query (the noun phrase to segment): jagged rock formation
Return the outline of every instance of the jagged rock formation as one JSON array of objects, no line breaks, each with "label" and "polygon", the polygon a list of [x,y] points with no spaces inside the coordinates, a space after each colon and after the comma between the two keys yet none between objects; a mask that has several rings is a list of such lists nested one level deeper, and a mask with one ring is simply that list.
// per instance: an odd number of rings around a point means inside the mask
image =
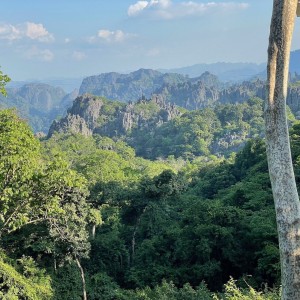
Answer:
[{"label": "jagged rock formation", "polygon": [[219,99],[218,99],[220,103],[241,103],[246,101],[250,98],[254,96],[259,98],[264,99],[266,94],[265,89],[265,82],[261,80],[257,79],[256,81],[251,82],[247,81],[240,84],[236,84],[224,89],[220,91],[219,95]]},{"label": "jagged rock formation", "polygon": [[[117,99],[129,104],[125,109],[120,108],[118,117],[109,115],[110,121],[99,119],[104,125],[96,128],[75,117],[69,118],[66,127],[77,128],[77,132],[84,132],[89,135],[95,130],[102,134],[107,134],[111,136],[122,134],[135,128],[141,128],[141,126],[149,126],[149,119],[145,111],[136,112],[137,108],[143,106],[143,101],[149,102],[147,99],[152,99],[150,102],[155,103],[162,108],[158,118],[153,121],[157,126],[173,118],[174,114],[171,103],[189,110],[202,109],[208,106],[213,106],[219,103],[242,103],[254,96],[265,99],[265,82],[258,79],[228,86],[220,82],[216,76],[208,72],[203,73],[200,77],[190,78],[177,74],[163,74],[156,71],[142,69],[126,75],[115,73],[110,73],[86,78],[83,82],[81,88],[81,93],[86,89],[99,94],[103,93],[110,99]],[[35,132],[48,132],[51,122],[56,118],[65,116],[74,99],[78,96],[79,91],[75,90],[68,95],[60,88],[56,88],[46,84],[33,83],[13,88],[8,88],[8,98],[0,97],[0,107],[4,108],[11,107],[16,107],[22,117],[27,119]],[[300,120],[300,92],[299,75],[295,73],[291,78],[291,82],[288,90],[287,103],[296,117]],[[141,99],[138,105],[131,106],[130,104],[137,99]],[[112,128],[117,131],[107,133]]]},{"label": "jagged rock formation", "polygon": [[156,94],[160,95],[166,102],[170,102],[190,110],[203,108],[210,105],[214,104],[219,98],[219,91],[216,87],[212,86],[211,87],[206,85],[201,81],[193,82],[189,81],[184,83],[176,84],[167,84],[156,90]]},{"label": "jagged rock formation", "polygon": [[48,135],[50,138],[55,132],[62,133],[70,132],[79,133],[88,136],[94,133],[111,137],[125,135],[135,128],[140,129],[147,128],[149,130],[169,121],[173,118],[181,114],[175,104],[166,103],[161,97],[154,95],[148,101],[145,97],[134,103],[131,102],[127,104],[114,101],[110,101],[102,97],[86,94],[76,98],[72,106],[68,111],[66,116],[58,121],[54,121],[51,126]]},{"label": "jagged rock formation", "polygon": [[93,131],[97,125],[97,118],[99,117],[101,106],[102,108],[103,103],[102,99],[94,97],[88,95],[84,95],[75,99],[71,108],[67,111],[67,116],[58,121],[56,119],[50,127],[48,136],[50,136],[55,132],[61,133],[70,131],[76,133],[80,133],[86,136],[92,135]]},{"label": "jagged rock formation", "polygon": [[191,79],[192,82],[202,82],[205,86],[210,87],[212,87],[218,89],[222,87],[223,85],[219,80],[219,78],[215,75],[207,71],[206,71],[198,77],[192,78]]},{"label": "jagged rock formation", "polygon": [[107,73],[96,76],[92,76],[84,79],[80,88],[79,94],[88,93],[124,102],[134,101],[142,97],[151,98],[153,94],[160,95],[166,102],[170,102],[189,109],[196,109],[204,107],[213,103],[218,99],[218,94],[219,90],[222,85],[216,76],[208,72],[204,72],[200,77],[195,78],[191,78],[181,75],[168,73],[164,74],[153,70],[141,69],[129,74]]},{"label": "jagged rock formation", "polygon": [[140,70],[127,74],[120,74],[115,72],[102,74],[85,78],[82,83],[78,94],[83,94],[88,93],[124,102],[134,101],[144,96],[149,99],[155,90],[165,83],[178,83],[186,80],[185,76],[177,74],[164,74],[154,70],[148,69],[140,69]]},{"label": "jagged rock formation", "polygon": [[[177,74],[168,73],[164,74],[157,71],[142,69],[129,74],[109,73],[89,77],[83,80],[80,90],[80,94],[87,92],[97,95],[103,96],[109,99],[116,99],[123,102],[127,102],[134,101],[142,97],[151,98],[153,94],[158,95],[163,101],[172,103],[190,110],[199,109],[219,103],[239,103],[244,102],[254,96],[265,99],[266,92],[265,81],[258,79],[235,84],[226,87],[220,82],[216,76],[208,72],[204,72],[201,76],[194,78],[190,78]],[[294,81],[288,90],[287,103],[290,107],[293,113],[300,117],[300,89]],[[298,79],[295,73],[294,80]]]},{"label": "jagged rock formation", "polygon": [[215,154],[226,153],[229,148],[230,153],[231,152],[237,152],[243,148],[246,142],[251,136],[246,134],[242,131],[238,131],[230,133],[232,132],[225,133],[222,137],[217,139],[213,141],[210,147],[211,152]]},{"label": "jagged rock formation", "polygon": [[287,103],[290,108],[295,115],[297,119],[300,119],[300,86],[295,85],[291,85],[288,90],[287,99]]}]

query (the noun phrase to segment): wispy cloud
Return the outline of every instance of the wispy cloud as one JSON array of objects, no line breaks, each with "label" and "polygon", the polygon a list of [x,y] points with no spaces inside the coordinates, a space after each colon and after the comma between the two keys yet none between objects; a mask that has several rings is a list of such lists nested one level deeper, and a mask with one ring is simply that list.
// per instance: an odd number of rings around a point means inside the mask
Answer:
[{"label": "wispy cloud", "polygon": [[117,30],[113,31],[106,29],[102,29],[100,30],[99,30],[96,36],[89,37],[88,40],[90,43],[94,43],[98,41],[104,41],[110,43],[119,43],[123,42],[128,39],[137,36],[134,34],[130,33],[126,33],[121,30]]},{"label": "wispy cloud", "polygon": [[138,1],[138,2],[134,4],[129,6],[128,11],[128,15],[130,16],[134,16],[138,14],[149,6],[149,2],[147,1]]},{"label": "wispy cloud", "polygon": [[164,19],[172,19],[179,18],[196,15],[202,15],[209,12],[218,11],[223,11],[242,10],[248,8],[249,4],[247,3],[225,2],[208,2],[206,3],[202,2],[188,1],[184,1],[177,3],[173,3],[172,0],[151,0],[149,1],[138,1],[134,4],[130,5],[127,12],[129,17],[133,17],[145,13]]},{"label": "wispy cloud", "polygon": [[38,47],[34,46],[32,47],[26,51],[25,55],[27,59],[36,59],[42,61],[49,62],[53,60],[54,58],[54,53],[48,49],[39,49]]},{"label": "wispy cloud", "polygon": [[33,40],[41,42],[46,42],[46,43],[54,41],[54,36],[50,33],[46,29],[43,24],[30,22],[25,22],[27,23],[17,24],[16,25],[10,24],[4,24],[0,25],[0,39],[5,40],[12,42],[16,40],[25,39]]}]

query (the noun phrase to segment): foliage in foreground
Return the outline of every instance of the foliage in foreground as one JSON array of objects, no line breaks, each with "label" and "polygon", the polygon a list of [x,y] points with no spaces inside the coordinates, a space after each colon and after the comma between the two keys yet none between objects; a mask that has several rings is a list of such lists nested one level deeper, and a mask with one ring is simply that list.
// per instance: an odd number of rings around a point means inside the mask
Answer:
[{"label": "foliage in foreground", "polygon": [[0,94],[4,95],[5,96],[7,95],[6,91],[5,86],[11,79],[0,70]]},{"label": "foliage in foreground", "polygon": [[[44,259],[52,261],[56,264],[61,264],[66,261],[79,260],[88,256],[90,245],[88,241],[87,225],[89,221],[90,206],[86,202],[87,192],[85,180],[74,171],[69,168],[67,163],[58,155],[51,161],[42,155],[39,141],[34,137],[27,124],[22,120],[11,110],[0,111],[0,243],[6,254],[11,257],[13,262],[17,262],[23,266],[24,274],[19,274],[18,270],[4,261],[0,261],[1,275],[1,291],[7,299],[49,299],[51,291],[49,279],[42,283],[36,281],[37,277],[29,274],[41,272],[36,264]],[[23,256],[27,252],[28,260]],[[41,277],[45,279],[49,275]],[[41,287],[45,284],[45,289]]]},{"label": "foliage in foreground", "polygon": [[[252,275],[250,284],[258,291],[264,281],[271,286],[277,285],[280,277],[277,237],[271,188],[267,172],[264,144],[260,139],[250,141],[236,157],[226,161],[214,160],[201,161],[199,165],[188,162],[172,170],[168,162],[153,163],[135,157],[134,151],[123,143],[97,137],[85,138],[74,135],[53,137],[47,144],[47,151],[41,152],[41,146],[21,120],[11,112],[3,111],[0,115],[2,133],[0,137],[1,150],[0,197],[1,212],[0,229],[2,229],[1,246],[12,261],[6,261],[16,272],[5,265],[1,267],[11,274],[11,294],[22,299],[35,299],[35,295],[18,297],[18,293],[26,293],[26,283],[36,283],[29,272],[38,273],[35,269],[47,272],[41,278],[51,276],[52,298],[58,300],[81,299],[82,287],[80,272],[75,263],[79,257],[86,276],[86,286],[89,299],[117,300],[144,299],[229,299],[277,299],[278,291],[255,292],[252,288],[239,289],[231,280],[227,284],[223,294],[218,294],[231,275],[239,281],[247,274]],[[300,148],[298,144],[300,127],[294,126],[292,133],[292,147],[296,174],[300,174]],[[38,286],[32,284],[28,290],[38,294]],[[203,285],[198,286],[201,281],[207,282],[208,288]],[[70,162],[65,162],[60,156],[65,156]],[[24,267],[18,268],[17,262],[21,263]],[[4,286],[1,291],[8,294]],[[76,171],[84,175],[84,180]],[[90,190],[89,197],[86,188]]]},{"label": "foliage in foreground", "polygon": [[162,281],[162,284],[152,289],[148,288],[141,290],[137,290],[131,293],[129,299],[136,300],[205,300],[280,300],[280,292],[277,290],[271,290],[266,288],[264,291],[257,291],[250,286],[246,288],[242,289],[237,286],[235,281],[231,278],[224,286],[224,293],[219,293],[219,294],[210,292],[205,284],[201,283],[198,287],[194,288],[189,284],[185,284],[182,288],[178,288],[171,282]]},{"label": "foliage in foreground", "polygon": [[7,257],[2,253],[0,259],[0,298],[4,300],[15,300],[19,299],[38,300],[46,300],[52,298],[52,292],[51,281],[50,276],[45,274],[45,270],[39,269],[36,264],[32,258],[23,257],[18,260],[18,264],[14,265],[15,266],[11,265]]}]

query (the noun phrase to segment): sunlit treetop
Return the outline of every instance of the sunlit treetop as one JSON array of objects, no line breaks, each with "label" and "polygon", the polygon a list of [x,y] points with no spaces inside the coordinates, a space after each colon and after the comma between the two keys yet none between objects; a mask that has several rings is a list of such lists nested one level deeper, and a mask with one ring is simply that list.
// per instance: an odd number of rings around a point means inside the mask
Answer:
[{"label": "sunlit treetop", "polygon": [[7,94],[5,88],[5,86],[11,79],[0,70],[0,94],[4,95],[5,97]]}]

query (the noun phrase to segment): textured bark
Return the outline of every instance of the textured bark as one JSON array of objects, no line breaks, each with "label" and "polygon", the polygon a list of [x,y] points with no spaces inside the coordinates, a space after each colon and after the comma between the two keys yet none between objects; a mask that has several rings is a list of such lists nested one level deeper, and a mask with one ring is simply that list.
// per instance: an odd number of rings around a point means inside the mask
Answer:
[{"label": "textured bark", "polygon": [[287,122],[286,115],[286,102],[288,78],[288,71],[291,42],[296,14],[297,0],[274,0],[269,42],[268,55],[268,97],[265,108],[265,120],[268,163],[276,212],[281,264],[282,299],[287,300],[300,300],[300,205],[295,180],[291,156]]}]

